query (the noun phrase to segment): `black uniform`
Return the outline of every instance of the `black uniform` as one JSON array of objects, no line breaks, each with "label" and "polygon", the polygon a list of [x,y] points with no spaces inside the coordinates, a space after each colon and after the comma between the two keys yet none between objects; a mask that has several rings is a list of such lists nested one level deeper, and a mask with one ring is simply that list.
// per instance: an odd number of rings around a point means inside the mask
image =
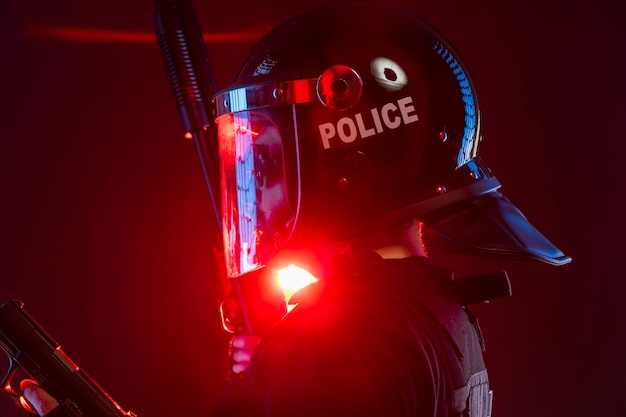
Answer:
[{"label": "black uniform", "polygon": [[336,258],[330,279],[316,283],[296,295],[299,305],[279,323],[259,345],[243,378],[227,390],[213,416],[265,416],[269,417],[326,416],[446,417],[451,416],[488,416],[490,412],[490,393],[482,353],[482,341],[473,315],[460,304],[451,274],[432,267],[427,259],[418,257],[399,260],[383,260],[375,254],[364,257],[344,256]]}]

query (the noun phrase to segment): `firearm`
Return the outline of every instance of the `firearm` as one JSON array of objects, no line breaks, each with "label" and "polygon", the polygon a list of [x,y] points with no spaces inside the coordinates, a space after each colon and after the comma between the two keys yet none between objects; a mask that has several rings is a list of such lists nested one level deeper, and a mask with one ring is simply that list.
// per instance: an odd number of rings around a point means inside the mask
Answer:
[{"label": "firearm", "polygon": [[10,367],[2,382],[3,391],[12,398],[20,408],[31,414],[36,414],[21,395],[12,386],[12,381],[19,369],[23,370],[30,378],[34,380],[47,392],[56,399],[70,417],[136,417],[133,412],[124,410],[83,370],[76,365],[62,350],[59,344],[24,310],[22,301],[8,300],[0,308],[0,347],[9,355]]}]

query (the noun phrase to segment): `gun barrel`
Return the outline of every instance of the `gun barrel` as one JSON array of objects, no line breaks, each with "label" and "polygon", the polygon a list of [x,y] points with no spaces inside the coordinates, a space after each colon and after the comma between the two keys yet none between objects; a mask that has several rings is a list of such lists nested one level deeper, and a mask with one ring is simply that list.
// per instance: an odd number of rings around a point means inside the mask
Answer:
[{"label": "gun barrel", "polygon": [[9,300],[0,307],[0,345],[10,357],[12,363],[20,367],[45,390],[55,398],[70,416],[83,417],[126,417],[135,416],[132,412],[123,410],[97,383],[94,379],[72,361],[57,342],[25,311],[23,303],[17,300]]}]

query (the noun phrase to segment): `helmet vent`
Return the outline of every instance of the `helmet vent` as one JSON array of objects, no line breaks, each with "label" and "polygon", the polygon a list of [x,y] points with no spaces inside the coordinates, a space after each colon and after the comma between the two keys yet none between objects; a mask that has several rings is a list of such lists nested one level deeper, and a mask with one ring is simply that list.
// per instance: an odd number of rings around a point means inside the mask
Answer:
[{"label": "helmet vent", "polygon": [[397,62],[385,57],[376,57],[370,63],[370,71],[377,83],[388,92],[395,92],[400,90],[406,86],[408,82],[408,78],[406,73],[402,67]]},{"label": "helmet vent", "polygon": [[399,78],[398,77],[396,73],[393,69],[389,68],[385,68],[384,71],[384,75],[387,80],[391,81],[395,81]]}]

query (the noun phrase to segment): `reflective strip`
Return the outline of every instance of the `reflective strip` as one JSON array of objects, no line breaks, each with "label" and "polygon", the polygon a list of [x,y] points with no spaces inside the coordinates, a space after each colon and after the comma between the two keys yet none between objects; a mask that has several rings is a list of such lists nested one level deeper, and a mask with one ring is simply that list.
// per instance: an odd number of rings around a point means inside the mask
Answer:
[{"label": "reflective strip", "polygon": [[233,107],[243,109],[247,108],[247,97],[246,93],[245,88],[240,88],[238,89],[232,90],[227,93],[228,97],[227,99],[230,104],[231,102]]},{"label": "reflective strip", "polygon": [[235,112],[275,106],[305,103],[310,103],[319,101],[317,93],[317,79],[308,79],[274,82],[265,84],[248,86],[222,92],[215,96],[216,117],[226,114]]}]

